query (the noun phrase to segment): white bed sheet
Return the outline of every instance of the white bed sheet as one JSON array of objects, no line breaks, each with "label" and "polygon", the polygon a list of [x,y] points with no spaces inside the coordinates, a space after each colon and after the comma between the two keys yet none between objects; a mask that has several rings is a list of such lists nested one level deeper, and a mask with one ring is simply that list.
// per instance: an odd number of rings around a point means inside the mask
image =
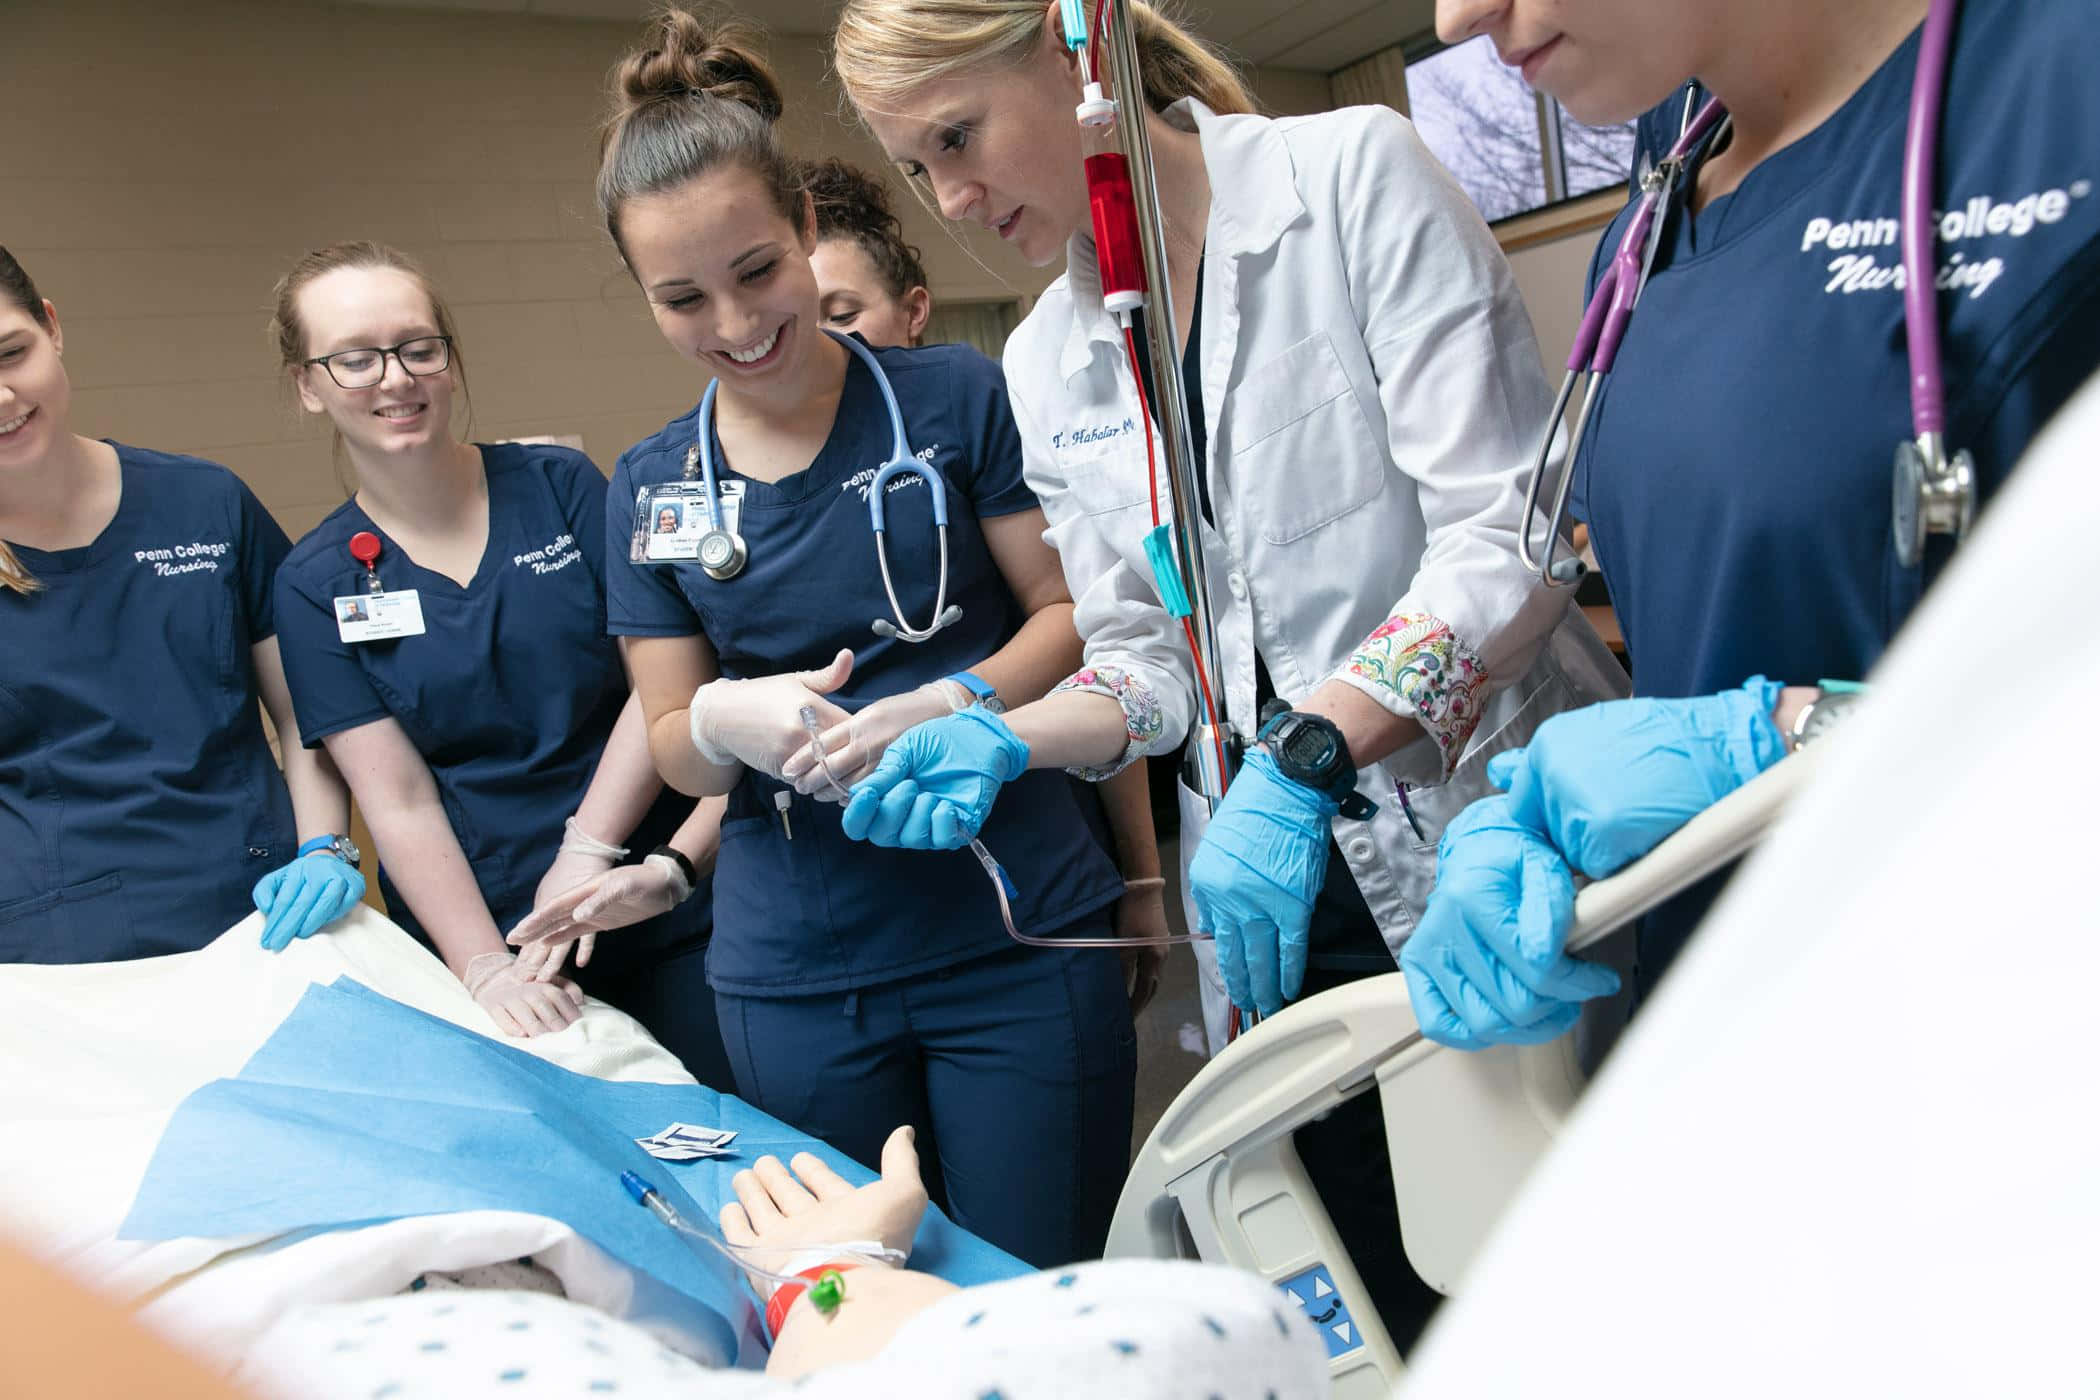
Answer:
[{"label": "white bed sheet", "polygon": [[385,918],[362,905],[329,931],[272,955],[259,947],[260,915],[252,916],[198,952],[132,962],[84,965],[0,965],[0,1228],[95,1287],[140,1307],[140,1317],[167,1334],[230,1361],[291,1305],[390,1296],[427,1270],[452,1270],[532,1255],[560,1276],[571,1298],[647,1323],[676,1346],[677,1327],[653,1316],[662,1292],[555,1220],[521,1213],[484,1211],[403,1220],[322,1234],[127,1242],[114,1238],[170,1116],[187,1095],[212,1080],[236,1075],[312,985],[348,975],[386,996],[584,1074],[616,1081],[693,1083],[680,1064],[627,1015],[596,1000],[563,1032],[526,1039],[506,1039],[438,959]]}]

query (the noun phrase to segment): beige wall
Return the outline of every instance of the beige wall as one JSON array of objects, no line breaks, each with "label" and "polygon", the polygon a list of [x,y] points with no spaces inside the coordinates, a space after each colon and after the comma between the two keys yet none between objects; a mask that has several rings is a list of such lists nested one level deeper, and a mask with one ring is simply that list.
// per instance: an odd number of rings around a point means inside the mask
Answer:
[{"label": "beige wall", "polygon": [[[62,311],[80,430],[223,461],[244,475],[295,538],[341,500],[325,430],[299,414],[264,340],[270,284],[302,249],[356,236],[394,242],[426,261],[455,308],[470,369],[476,437],[579,433],[600,465],[698,397],[695,370],[665,349],[598,227],[590,194],[605,71],[636,36],[638,26],[501,13],[330,5],[301,0],[9,0],[0,60],[0,234]],[[940,297],[1032,297],[1050,278],[980,231],[966,243],[905,196],[900,201]],[[838,154],[881,168],[878,148],[840,119],[837,91],[826,84],[821,40],[778,36],[770,45],[788,95],[787,140],[801,154]],[[1301,110],[1325,80],[1271,74],[1276,107]]]},{"label": "beige wall", "polygon": [[1583,293],[1589,260],[1603,231],[1593,227],[1516,251],[1508,256],[1517,284],[1531,316],[1549,376],[1557,385],[1581,317]]}]

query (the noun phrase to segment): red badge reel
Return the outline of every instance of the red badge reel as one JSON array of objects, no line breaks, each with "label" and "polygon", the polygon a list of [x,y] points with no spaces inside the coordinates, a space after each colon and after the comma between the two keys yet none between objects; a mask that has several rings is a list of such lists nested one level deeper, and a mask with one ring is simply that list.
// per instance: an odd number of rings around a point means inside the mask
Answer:
[{"label": "red badge reel", "polygon": [[376,570],[376,562],[382,552],[382,545],[378,536],[371,531],[361,531],[352,536],[348,546],[351,556],[365,567],[367,574],[367,591],[374,594],[382,592],[383,588]]}]

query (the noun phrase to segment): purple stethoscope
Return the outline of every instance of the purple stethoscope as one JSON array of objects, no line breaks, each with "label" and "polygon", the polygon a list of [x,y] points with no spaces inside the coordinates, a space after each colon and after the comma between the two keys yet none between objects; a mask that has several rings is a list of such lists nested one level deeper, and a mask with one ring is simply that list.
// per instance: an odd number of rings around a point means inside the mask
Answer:
[{"label": "purple stethoscope", "polygon": [[[1897,556],[1906,569],[1919,567],[1928,535],[1965,536],[1974,516],[1974,464],[1967,451],[1949,452],[1944,437],[1944,393],[1932,261],[1934,234],[1931,201],[1936,179],[1936,146],[1958,0],[1932,0],[1921,40],[1906,129],[1901,218],[1905,313],[1914,437],[1897,444],[1893,476],[1893,533]],[[1531,467],[1519,540],[1520,557],[1549,586],[1573,585],[1586,571],[1578,557],[1559,557],[1575,463],[1596,397],[1596,383],[1610,371],[1660,244],[1670,203],[1694,151],[1726,119],[1719,100],[1709,100],[1693,115],[1688,94],[1685,126],[1664,159],[1642,175],[1640,203],[1586,308],[1565,367],[1567,372]],[[1556,434],[1580,380],[1590,381],[1579,410],[1554,499],[1543,555],[1534,554],[1532,524]]]}]

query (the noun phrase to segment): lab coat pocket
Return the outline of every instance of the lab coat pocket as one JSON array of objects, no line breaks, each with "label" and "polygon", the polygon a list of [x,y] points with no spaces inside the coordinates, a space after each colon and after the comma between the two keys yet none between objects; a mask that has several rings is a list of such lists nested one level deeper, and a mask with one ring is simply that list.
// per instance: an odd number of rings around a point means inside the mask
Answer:
[{"label": "lab coat pocket", "polygon": [[1541,666],[1495,698],[1451,776],[1440,785],[1410,789],[1409,796],[1424,837],[1416,849],[1434,854],[1445,826],[1472,802],[1499,791],[1487,778],[1487,764],[1495,755],[1525,745],[1543,722],[1556,713],[1588,703],[1557,668]]},{"label": "lab coat pocket", "polygon": [[1390,463],[1328,334],[1321,332],[1300,341],[1249,372],[1232,397],[1222,435],[1230,445],[1232,478],[1257,516],[1262,534],[1272,544],[1287,545],[1361,509],[1385,489]]},{"label": "lab coat pocket", "polygon": [[98,878],[0,904],[0,963],[79,964],[125,960],[139,955],[123,893],[121,872],[113,872]]},{"label": "lab coat pocket", "polygon": [[1092,516],[1109,514],[1150,500],[1143,443],[1137,426],[1127,420],[1111,437],[1079,446],[1059,449],[1053,458],[1073,504],[1082,513]]}]

